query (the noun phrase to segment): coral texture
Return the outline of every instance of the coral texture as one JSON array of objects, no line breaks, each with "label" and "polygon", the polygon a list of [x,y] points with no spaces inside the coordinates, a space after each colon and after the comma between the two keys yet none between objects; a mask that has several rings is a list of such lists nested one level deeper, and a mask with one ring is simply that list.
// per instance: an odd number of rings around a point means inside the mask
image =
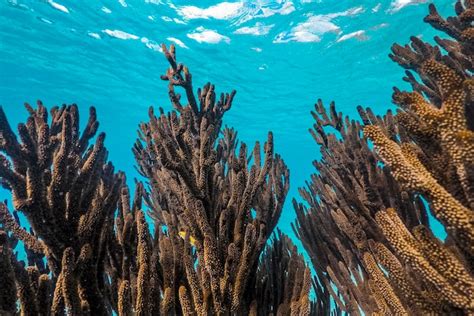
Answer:
[{"label": "coral texture", "polygon": [[[97,134],[99,124],[93,107],[81,133],[77,105],[53,107],[49,113],[40,101],[35,108],[26,103],[29,118],[14,132],[0,106],[0,184],[11,192],[12,207],[0,202],[0,315],[246,315],[432,315],[445,314],[468,315],[474,313],[474,131],[473,30],[474,2],[456,1],[454,17],[443,19],[432,4],[425,21],[451,38],[435,38],[434,46],[414,37],[408,46],[393,45],[391,58],[407,70],[405,80],[412,85],[412,93],[394,89],[393,100],[399,111],[380,116],[358,106],[361,122],[344,117],[331,102],[328,110],[319,99],[312,113],[315,123],[310,132],[321,150],[322,159],[313,163],[317,171],[300,191],[303,202],[292,201],[298,217],[292,228],[304,246],[314,269],[314,276],[288,236],[275,229],[289,188],[289,169],[274,149],[272,132],[262,146],[257,142],[251,150],[237,139],[237,131],[223,126],[223,116],[232,106],[236,92],[218,95],[210,82],[195,93],[189,68],[177,62],[174,46],[162,48],[170,67],[161,79],[167,82],[172,111],[149,109],[149,121],[140,124],[133,153],[144,182],[135,181],[132,195],[122,172],[116,172],[107,158],[104,133]],[[446,230],[446,240],[437,238],[430,217],[437,219]],[[26,218],[27,226],[20,223],[20,212]],[[311,301],[310,289],[315,289],[315,301]],[[185,99],[176,90],[183,89]],[[22,244],[25,251],[15,251]]]},{"label": "coral texture", "polygon": [[[36,109],[29,105],[25,105],[30,115],[26,124],[19,124],[17,135],[13,131],[0,107],[0,183],[11,192],[14,210],[10,211],[5,203],[0,203],[0,314],[15,315],[18,307],[22,315],[200,315],[238,315],[258,312],[300,315],[310,314],[310,271],[288,238],[279,232],[265,251],[265,246],[280,216],[289,185],[289,172],[281,158],[273,152],[273,138],[270,132],[262,156],[258,142],[249,156],[245,144],[237,142],[237,133],[231,128],[222,129],[222,116],[230,109],[235,92],[216,98],[213,85],[208,84],[194,96],[190,74],[186,67],[176,62],[174,47],[162,47],[171,66],[162,79],[169,81],[169,95],[175,110],[167,114],[161,109],[157,118],[150,108],[150,122],[140,124],[140,137],[133,149],[141,172],[148,181],[147,185],[135,181],[135,192],[132,198],[123,173],[115,173],[104,146],[105,133],[100,133],[90,145],[98,129],[95,109],[91,107],[88,123],[80,133],[77,105],[52,107],[49,120],[46,108],[39,101]],[[176,86],[184,87],[189,104],[181,105],[180,96],[174,90]],[[20,240],[24,245],[27,262],[20,260],[21,255],[13,251]],[[28,230],[21,225],[17,212],[23,213],[28,221]],[[284,293],[268,287],[285,283]],[[281,255],[283,261],[277,264],[276,257]],[[291,282],[285,280],[291,274]]]},{"label": "coral texture", "polygon": [[[362,311],[366,314],[471,314],[474,310],[473,256],[474,218],[473,192],[474,174],[472,117],[472,58],[474,54],[472,43],[472,21],[474,6],[470,1],[455,4],[456,16],[445,20],[438,14],[434,5],[430,5],[426,22],[449,35],[451,39],[434,38],[438,46],[433,46],[412,36],[410,45],[393,45],[390,57],[407,70],[405,80],[412,85],[414,92],[403,92],[394,88],[393,100],[400,108],[395,116],[390,111],[383,117],[377,116],[369,109],[358,108],[364,126],[336,112],[333,102],[328,113],[320,100],[316,105],[314,129],[310,131],[321,149],[322,159],[314,164],[318,172],[300,193],[307,204],[294,203],[298,218],[294,229],[310,255],[316,274],[315,283],[318,300],[317,309],[326,314],[331,296],[340,309],[356,315]],[[441,222],[447,233],[446,241],[438,240],[430,226],[429,213]],[[441,48],[449,53],[443,55]]]},{"label": "coral texture", "polygon": [[[52,280],[55,285],[51,314],[66,308],[75,313],[86,309],[95,314],[106,314],[106,307],[103,303],[104,284],[100,272],[103,268],[102,259],[107,236],[101,233],[109,217],[113,216],[124,175],[115,172],[111,163],[107,163],[107,152],[104,146],[105,133],[99,134],[94,145],[88,146],[89,142],[97,132],[98,125],[95,109],[91,108],[88,122],[83,132],[79,131],[79,113],[76,105],[57,107],[51,109],[51,123],[48,125],[48,112],[39,101],[36,109],[25,103],[30,115],[26,123],[18,125],[19,141],[7,122],[4,112],[0,108],[0,150],[7,155],[0,155],[0,173],[3,185],[12,192],[13,207],[25,215],[31,229],[30,233],[21,228],[8,211],[5,205],[0,205],[0,220],[6,229],[16,238],[24,242],[26,248],[44,257],[52,274]],[[34,314],[39,312],[40,302],[35,300],[31,282],[47,282],[45,277],[40,275],[38,267],[35,263],[24,270],[20,266],[16,268],[19,289],[20,302]]]},{"label": "coral texture", "polygon": [[[175,262],[189,283],[186,289],[178,282],[171,282],[164,288],[171,293],[177,292],[182,310],[192,308],[198,315],[235,313],[242,314],[265,303],[254,299],[259,257],[278,220],[289,185],[289,172],[282,159],[273,152],[273,137],[270,132],[263,148],[264,154],[262,158],[260,144],[256,144],[249,156],[246,144],[238,142],[236,131],[225,127],[220,138],[223,114],[231,108],[235,92],[216,96],[214,85],[208,83],[194,95],[191,76],[187,67],[177,62],[173,45],[169,50],[162,46],[171,67],[162,79],[168,81],[169,96],[175,110],[166,114],[162,109],[157,117],[151,107],[149,113],[150,121],[140,125],[140,138],[133,149],[142,174],[149,180],[151,193],[149,200],[154,217],[167,227],[169,242],[174,252],[182,254],[182,262]],[[182,105],[180,95],[175,91],[176,87],[183,87],[188,104]],[[184,241],[174,237],[183,231]],[[310,289],[306,287],[303,292],[294,295],[298,298]],[[303,274],[298,277],[303,281]]]}]

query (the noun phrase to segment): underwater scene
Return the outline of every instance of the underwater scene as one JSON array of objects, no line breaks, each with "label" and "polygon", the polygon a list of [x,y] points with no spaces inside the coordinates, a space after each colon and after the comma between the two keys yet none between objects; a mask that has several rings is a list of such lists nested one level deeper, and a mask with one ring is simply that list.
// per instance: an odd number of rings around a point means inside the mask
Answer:
[{"label": "underwater scene", "polygon": [[375,1],[293,0],[224,1],[120,0],[94,1],[50,0],[0,0],[0,315],[389,315],[474,315],[474,32],[474,0],[379,0]]}]

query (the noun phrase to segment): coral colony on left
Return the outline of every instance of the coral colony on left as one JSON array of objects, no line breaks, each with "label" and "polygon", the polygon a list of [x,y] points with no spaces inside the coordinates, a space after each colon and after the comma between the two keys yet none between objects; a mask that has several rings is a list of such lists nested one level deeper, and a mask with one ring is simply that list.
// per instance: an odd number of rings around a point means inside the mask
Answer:
[{"label": "coral colony on left", "polygon": [[[149,108],[149,120],[139,124],[138,137],[132,149],[141,178],[130,190],[123,172],[117,171],[108,159],[105,133],[100,132],[95,108],[90,108],[87,125],[80,130],[78,107],[74,104],[47,109],[39,100],[35,107],[25,103],[29,116],[14,132],[0,106],[0,184],[11,193],[11,206],[0,202],[0,315],[472,315],[474,311],[474,85],[474,1],[456,1],[454,17],[442,18],[432,4],[424,21],[444,34],[432,45],[412,36],[408,45],[393,44],[390,58],[406,70],[404,80],[411,84],[413,92],[394,89],[393,100],[399,110],[377,117],[371,110],[359,107],[360,121],[355,121],[318,100],[312,113],[315,123],[310,132],[320,149],[322,158],[314,163],[316,170],[300,193],[301,200],[292,200],[297,219],[292,227],[310,257],[307,263],[289,238],[276,228],[289,188],[289,170],[281,156],[274,152],[273,135],[270,131],[266,141],[249,147],[237,139],[237,131],[223,126],[224,114],[232,108],[236,91],[218,94],[211,83],[195,90],[189,68],[177,61],[175,47],[161,46],[170,68],[160,78],[166,82],[173,111]],[[439,240],[430,224],[431,215],[446,229],[447,239]],[[25,256],[13,250],[22,244]],[[18,212],[25,216],[27,223],[20,222]]]},{"label": "coral colony on left", "polygon": [[[109,315],[113,312],[123,315],[184,315],[309,314],[310,304],[311,272],[289,238],[278,231],[273,235],[289,186],[289,171],[280,156],[273,151],[273,137],[270,132],[263,148],[258,141],[249,153],[246,144],[238,142],[236,130],[221,127],[223,115],[231,108],[235,92],[217,95],[214,85],[208,84],[194,92],[190,71],[177,61],[174,47],[162,47],[170,67],[162,79],[168,81],[168,91],[174,110],[166,114],[161,108],[157,116],[150,107],[149,122],[140,124],[139,137],[133,149],[140,172],[147,181],[147,186],[137,181],[133,196],[125,183],[125,174],[116,171],[107,158],[104,132],[97,135],[98,125],[95,109],[91,107],[88,123],[83,131],[79,131],[79,117],[76,105],[53,107],[49,113],[40,101],[35,108],[27,104],[26,108],[30,115],[26,123],[19,125],[17,135],[11,130],[4,113],[0,110],[1,166],[2,183],[12,194],[13,213],[5,204],[0,204],[2,282],[0,307],[3,314],[16,314],[18,301],[21,312],[26,315]],[[27,263],[18,260],[12,251],[19,239],[25,244]],[[19,223],[16,211],[24,213],[31,228],[27,231]],[[154,232],[149,229],[144,210],[146,205],[150,219],[154,221]],[[189,104],[183,104],[176,88],[184,89]]]}]

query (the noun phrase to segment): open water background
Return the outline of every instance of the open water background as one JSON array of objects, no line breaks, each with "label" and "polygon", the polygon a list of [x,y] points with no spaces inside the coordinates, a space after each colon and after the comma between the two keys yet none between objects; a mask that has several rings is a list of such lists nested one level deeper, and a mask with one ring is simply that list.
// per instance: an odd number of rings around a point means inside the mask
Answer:
[{"label": "open water background", "polygon": [[[316,100],[321,97],[327,104],[334,99],[338,109],[353,118],[357,118],[356,105],[370,106],[377,114],[383,114],[391,105],[392,86],[407,87],[401,79],[404,71],[387,57],[392,43],[406,44],[412,34],[430,41],[436,32],[421,20],[427,13],[427,1],[420,0],[346,1],[325,0],[275,1],[270,0],[230,2],[206,1],[134,0],[84,1],[60,0],[55,1],[1,0],[0,5],[0,102],[13,126],[26,120],[27,114],[22,105],[26,100],[32,104],[39,98],[48,106],[77,103],[84,125],[90,104],[97,108],[100,130],[107,132],[106,145],[110,153],[109,157],[117,168],[126,172],[130,183],[138,176],[134,168],[135,162],[131,151],[139,122],[147,119],[147,110],[150,105],[172,109],[167,97],[167,84],[158,78],[169,66],[159,50],[159,43],[176,43],[179,60],[190,67],[196,88],[210,81],[216,84],[216,91],[238,90],[233,107],[225,116],[224,123],[237,129],[239,138],[251,147],[256,140],[265,141],[268,130],[274,131],[275,151],[282,155],[291,170],[291,187],[279,226],[286,233],[294,237],[290,224],[295,217],[291,199],[299,198],[297,188],[303,186],[313,172],[312,161],[319,158],[318,148],[307,131],[313,123],[310,113]],[[453,14],[453,0],[436,0],[435,4],[442,15]],[[8,198],[7,192],[0,190],[0,198]]]}]

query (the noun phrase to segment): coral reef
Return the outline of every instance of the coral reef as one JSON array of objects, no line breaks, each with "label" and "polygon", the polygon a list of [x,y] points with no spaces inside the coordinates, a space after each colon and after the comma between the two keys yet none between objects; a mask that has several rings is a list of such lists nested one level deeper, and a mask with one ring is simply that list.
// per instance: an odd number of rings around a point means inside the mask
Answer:
[{"label": "coral reef", "polygon": [[[1,155],[0,173],[3,185],[11,190],[13,207],[25,215],[33,233],[29,233],[20,227],[8,211],[5,205],[0,206],[0,219],[6,230],[22,241],[29,250],[44,256],[53,275],[52,281],[55,285],[51,313],[57,313],[64,308],[75,310],[87,310],[94,314],[106,314],[106,307],[101,299],[104,286],[100,272],[103,268],[102,259],[105,249],[106,236],[101,234],[108,218],[112,216],[117,204],[119,191],[123,181],[123,174],[115,173],[112,164],[106,162],[108,153],[104,147],[105,134],[99,134],[94,145],[87,145],[97,131],[98,125],[94,108],[90,109],[89,120],[83,132],[79,131],[79,117],[76,105],[55,107],[51,110],[51,121],[49,125],[47,109],[39,102],[36,110],[29,105],[25,105],[30,115],[26,124],[18,124],[18,132],[21,144],[7,122],[4,112],[0,108],[0,148],[7,156]],[[34,302],[33,283],[28,284],[29,280],[34,283],[49,282],[43,271],[39,271],[36,264],[24,270],[17,266],[16,274],[18,282],[20,302],[33,315],[39,313],[40,301]]]},{"label": "coral reef", "polygon": [[14,271],[12,265],[12,257],[13,255],[11,251],[16,245],[16,242],[9,240],[7,233],[1,229],[0,232],[0,272],[1,270],[0,278],[2,286],[0,289],[0,314],[14,314],[16,310],[16,299],[17,301],[16,290]]},{"label": "coral reef", "polygon": [[[320,313],[328,314],[331,296],[342,310],[355,315],[359,314],[359,308],[368,313],[380,312],[378,305],[384,302],[382,295],[385,291],[374,291],[374,286],[379,285],[370,276],[365,263],[372,260],[363,254],[370,252],[370,242],[384,242],[383,233],[375,220],[375,214],[381,209],[392,207],[400,211],[400,215],[411,228],[420,224],[427,224],[427,215],[422,203],[402,190],[386,168],[379,168],[376,155],[362,135],[362,127],[359,122],[350,120],[336,112],[334,102],[330,106],[329,114],[319,100],[313,113],[316,122],[312,134],[321,147],[322,160],[313,162],[319,173],[312,176],[305,189],[299,189],[306,204],[293,201],[297,214],[297,221],[294,227],[294,231],[302,242],[310,257],[316,272],[315,285]],[[384,121],[376,117],[369,111],[364,113],[385,126],[390,131],[394,126],[392,117],[389,113]]]},{"label": "coral reef", "polygon": [[[253,304],[249,314],[254,315],[310,315],[309,291],[311,287],[311,273],[308,267],[306,267],[303,257],[297,254],[297,249],[288,236],[286,236],[278,230],[272,239],[272,243],[265,248],[257,273],[256,300],[257,304]],[[274,272],[269,274],[268,271]]]},{"label": "coral reef", "polygon": [[[214,85],[207,84],[194,95],[191,76],[187,67],[177,62],[174,47],[169,50],[162,46],[170,65],[168,72],[161,79],[168,81],[169,96],[175,110],[166,115],[162,109],[157,117],[151,107],[149,112],[150,122],[140,124],[140,138],[133,149],[142,174],[149,180],[151,193],[149,205],[158,222],[164,223],[172,239],[180,232],[185,232],[185,245],[177,245],[178,240],[172,240],[173,250],[183,254],[184,267],[178,267],[184,272],[188,282],[177,288],[180,283],[172,282],[165,290],[164,300],[168,299],[166,293],[179,292],[179,301],[183,309],[195,310],[199,316],[209,313],[221,314],[231,312],[241,314],[248,313],[250,308],[258,308],[258,304],[265,306],[266,302],[255,301],[254,292],[259,257],[278,220],[289,185],[289,172],[281,158],[273,153],[273,137],[270,133],[264,147],[264,158],[259,143],[255,145],[249,157],[246,144],[238,142],[236,132],[227,128],[223,130],[223,137],[219,138],[223,114],[231,108],[235,92],[216,96]],[[181,103],[181,96],[175,92],[175,87],[183,87],[188,103],[185,107]],[[189,243],[192,236],[193,246]]]},{"label": "coral reef", "polygon": [[[222,129],[222,115],[230,109],[235,92],[216,98],[213,85],[208,84],[194,96],[191,75],[186,67],[176,62],[174,46],[162,49],[171,67],[162,79],[169,81],[169,96],[175,110],[167,114],[161,109],[159,118],[150,110],[150,122],[140,124],[140,138],[133,148],[140,171],[147,180],[147,185],[135,181],[135,192],[132,198],[123,173],[114,171],[113,165],[107,159],[103,133],[95,137],[98,127],[95,110],[91,108],[88,123],[81,134],[77,105],[52,107],[49,120],[46,108],[39,101],[36,109],[29,105],[25,105],[30,115],[26,123],[18,126],[19,141],[0,107],[0,178],[2,186],[11,192],[14,210],[10,211],[6,204],[0,203],[0,272],[2,284],[0,291],[0,314],[15,315],[18,307],[22,315],[196,315],[284,314],[308,315],[310,311],[309,291],[311,286],[310,271],[287,236],[278,233],[264,250],[280,216],[289,185],[289,172],[282,159],[273,152],[273,138],[270,132],[262,156],[258,142],[249,156],[245,143],[238,143],[236,131],[229,128]],[[183,106],[175,90],[177,86],[184,87],[189,104]],[[21,260],[22,255],[14,251],[20,241],[24,244],[27,263]],[[28,231],[20,223],[17,211],[23,213],[28,221]],[[274,287],[284,285],[282,290]]]},{"label": "coral reef", "polygon": [[[434,38],[438,46],[433,46],[412,36],[410,46],[393,45],[390,57],[407,70],[405,80],[412,85],[414,92],[403,92],[394,88],[393,100],[400,108],[395,116],[390,111],[383,117],[377,116],[369,109],[358,108],[364,126],[338,113],[332,102],[328,113],[321,101],[317,102],[313,116],[316,122],[311,132],[321,149],[322,159],[314,164],[318,172],[300,193],[306,204],[294,202],[298,218],[294,229],[310,256],[316,272],[315,284],[318,300],[324,301],[317,308],[326,313],[329,295],[341,309],[351,314],[450,314],[455,313],[468,314],[474,312],[473,241],[474,232],[473,177],[474,173],[472,118],[472,30],[473,2],[458,2],[455,7],[457,16],[443,20],[431,4],[426,22],[450,35],[452,39]],[[429,222],[429,212],[446,228],[447,237],[444,242],[435,237]],[[449,54],[444,56],[441,47]]]},{"label": "coral reef", "polygon": [[[115,172],[104,146],[105,134],[99,131],[95,108],[91,108],[87,124],[81,133],[77,105],[53,107],[49,113],[40,101],[35,108],[26,103],[29,118],[14,132],[0,106],[0,184],[11,193],[12,207],[0,202],[0,315],[310,315],[386,315],[474,314],[474,171],[473,32],[474,2],[458,0],[455,5],[456,16],[444,20],[432,4],[425,21],[450,36],[449,40],[436,37],[434,46],[414,37],[408,46],[393,45],[390,57],[407,71],[404,80],[412,85],[412,93],[394,89],[393,99],[398,111],[381,116],[358,106],[361,122],[348,119],[331,103],[328,110],[319,99],[312,113],[315,123],[310,132],[321,151],[322,159],[313,163],[317,171],[300,191],[303,202],[292,201],[298,217],[292,228],[308,253],[315,276],[289,237],[275,229],[289,188],[289,170],[280,156],[274,153],[272,132],[262,146],[257,142],[251,150],[237,139],[237,131],[223,126],[223,116],[232,106],[235,92],[217,95],[213,84],[207,83],[195,94],[190,70],[176,59],[175,46],[161,47],[170,66],[161,79],[167,82],[172,111],[149,109],[149,120],[139,125],[138,138],[132,149],[144,183],[135,180],[133,197],[122,172]],[[437,238],[429,217],[435,217],[446,230],[446,240]],[[316,301],[310,301],[310,288],[314,288]],[[21,225],[19,213],[24,215],[28,225]],[[183,99],[177,90],[185,90]]]}]

